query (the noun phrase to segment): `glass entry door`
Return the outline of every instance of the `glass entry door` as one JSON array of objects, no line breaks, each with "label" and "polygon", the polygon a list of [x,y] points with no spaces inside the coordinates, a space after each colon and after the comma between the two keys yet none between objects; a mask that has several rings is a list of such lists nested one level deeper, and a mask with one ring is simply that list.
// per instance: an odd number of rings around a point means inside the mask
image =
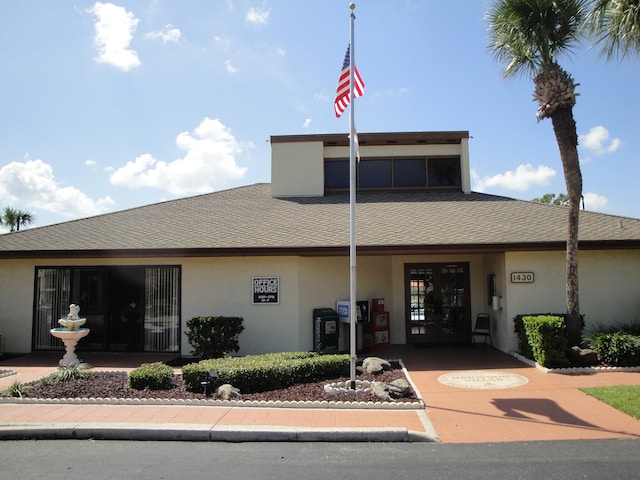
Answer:
[{"label": "glass entry door", "polygon": [[446,264],[405,264],[405,311],[407,334],[407,343],[414,344],[456,344],[469,343],[471,329],[469,283],[469,270],[468,263]]}]

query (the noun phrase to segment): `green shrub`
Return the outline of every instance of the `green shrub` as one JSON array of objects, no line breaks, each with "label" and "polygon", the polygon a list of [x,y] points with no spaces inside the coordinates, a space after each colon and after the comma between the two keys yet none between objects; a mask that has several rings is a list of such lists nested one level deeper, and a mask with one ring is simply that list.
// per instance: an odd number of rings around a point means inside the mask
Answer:
[{"label": "green shrub", "polygon": [[203,316],[193,318],[186,323],[187,328],[186,335],[189,342],[193,348],[193,354],[198,357],[203,359],[220,358],[239,350],[238,336],[244,330],[243,317]]},{"label": "green shrub", "polygon": [[139,390],[167,390],[173,388],[173,368],[161,362],[143,364],[139,367],[131,371],[128,378],[128,383],[131,388]]},{"label": "green shrub", "polygon": [[28,391],[32,387],[29,385],[16,380],[2,392],[2,396],[13,397],[17,397],[22,398]]},{"label": "green shrub", "polygon": [[[537,313],[533,314],[516,315],[513,319],[514,323],[514,332],[516,333],[518,341],[518,352],[527,359],[535,360],[535,359],[523,322],[523,317],[528,316],[546,316],[561,317],[566,323],[566,313],[561,314],[547,313]],[[584,328],[585,323],[583,315],[580,315],[582,328]]]},{"label": "green shrub", "polygon": [[591,347],[596,353],[599,359],[603,364],[613,366],[636,366],[640,365],[640,336],[631,334],[624,331],[617,331],[611,332],[601,331],[594,334],[589,338]]},{"label": "green shrub", "polygon": [[566,367],[570,365],[569,361],[566,354],[567,347],[566,328],[564,318],[560,316],[539,315],[537,316],[526,316],[522,318],[525,330],[535,361],[542,366],[550,368]]},{"label": "green shrub", "polygon": [[[629,334],[637,336],[640,336],[640,324],[639,320],[634,322],[631,322],[606,326],[599,324],[592,328],[591,331],[593,335],[601,333],[613,333],[620,332]],[[592,337],[588,338],[591,339]]]},{"label": "green shrub", "polygon": [[93,368],[91,364],[80,362],[82,363],[73,363],[69,365],[59,367],[57,371],[40,380],[43,383],[49,382],[51,383],[69,381],[88,377],[94,374],[88,370]]},{"label": "green shrub", "polygon": [[182,368],[183,379],[188,389],[195,391],[199,391],[202,382],[210,381],[209,372],[214,370],[218,376],[217,384],[229,383],[244,393],[252,393],[289,387],[295,384],[315,381],[347,375],[349,371],[349,356],[336,354],[330,355],[324,355],[314,352],[285,352],[269,354],[227,358],[211,359],[192,364],[186,365]]}]

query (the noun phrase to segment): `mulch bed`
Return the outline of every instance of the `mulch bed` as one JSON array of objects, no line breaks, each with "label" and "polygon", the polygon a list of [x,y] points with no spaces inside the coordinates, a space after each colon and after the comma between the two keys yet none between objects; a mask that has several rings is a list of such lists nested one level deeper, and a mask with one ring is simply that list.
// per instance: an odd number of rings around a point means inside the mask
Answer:
[{"label": "mulch bed", "polygon": [[[209,398],[202,392],[191,392],[186,389],[180,375],[174,375],[173,388],[168,390],[136,390],[127,386],[128,377],[126,372],[96,372],[87,378],[72,380],[45,385],[36,382],[24,393],[22,397],[37,398],[111,398],[134,399],[204,399]],[[288,388],[257,393],[242,394],[239,400],[256,401],[340,401],[376,402],[374,395],[364,393],[356,395],[334,394],[324,392],[324,385],[329,383],[350,381],[349,376],[295,385]],[[402,369],[397,367],[377,375],[373,375],[363,372],[361,368],[357,368],[357,380],[378,381],[388,383],[394,380],[406,377]],[[396,402],[414,402],[419,400],[413,391],[410,396],[396,400]]]}]

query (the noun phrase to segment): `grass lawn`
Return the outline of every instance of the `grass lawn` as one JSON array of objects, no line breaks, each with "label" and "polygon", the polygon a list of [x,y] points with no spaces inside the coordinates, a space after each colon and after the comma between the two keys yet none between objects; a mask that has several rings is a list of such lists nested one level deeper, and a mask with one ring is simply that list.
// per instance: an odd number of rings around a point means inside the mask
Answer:
[{"label": "grass lawn", "polygon": [[619,386],[605,387],[585,388],[581,390],[589,395],[622,411],[640,420],[640,385],[621,385]]}]

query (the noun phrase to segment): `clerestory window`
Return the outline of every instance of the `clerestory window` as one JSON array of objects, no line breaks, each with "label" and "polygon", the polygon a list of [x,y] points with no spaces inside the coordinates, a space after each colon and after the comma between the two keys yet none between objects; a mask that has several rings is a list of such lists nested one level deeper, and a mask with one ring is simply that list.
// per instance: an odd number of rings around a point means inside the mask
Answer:
[{"label": "clerestory window", "polygon": [[[389,190],[461,188],[461,175],[460,158],[456,157],[364,158],[357,163],[356,170],[356,181],[358,190]],[[324,166],[324,184],[326,192],[339,192],[349,189],[349,159],[325,159]]]}]

